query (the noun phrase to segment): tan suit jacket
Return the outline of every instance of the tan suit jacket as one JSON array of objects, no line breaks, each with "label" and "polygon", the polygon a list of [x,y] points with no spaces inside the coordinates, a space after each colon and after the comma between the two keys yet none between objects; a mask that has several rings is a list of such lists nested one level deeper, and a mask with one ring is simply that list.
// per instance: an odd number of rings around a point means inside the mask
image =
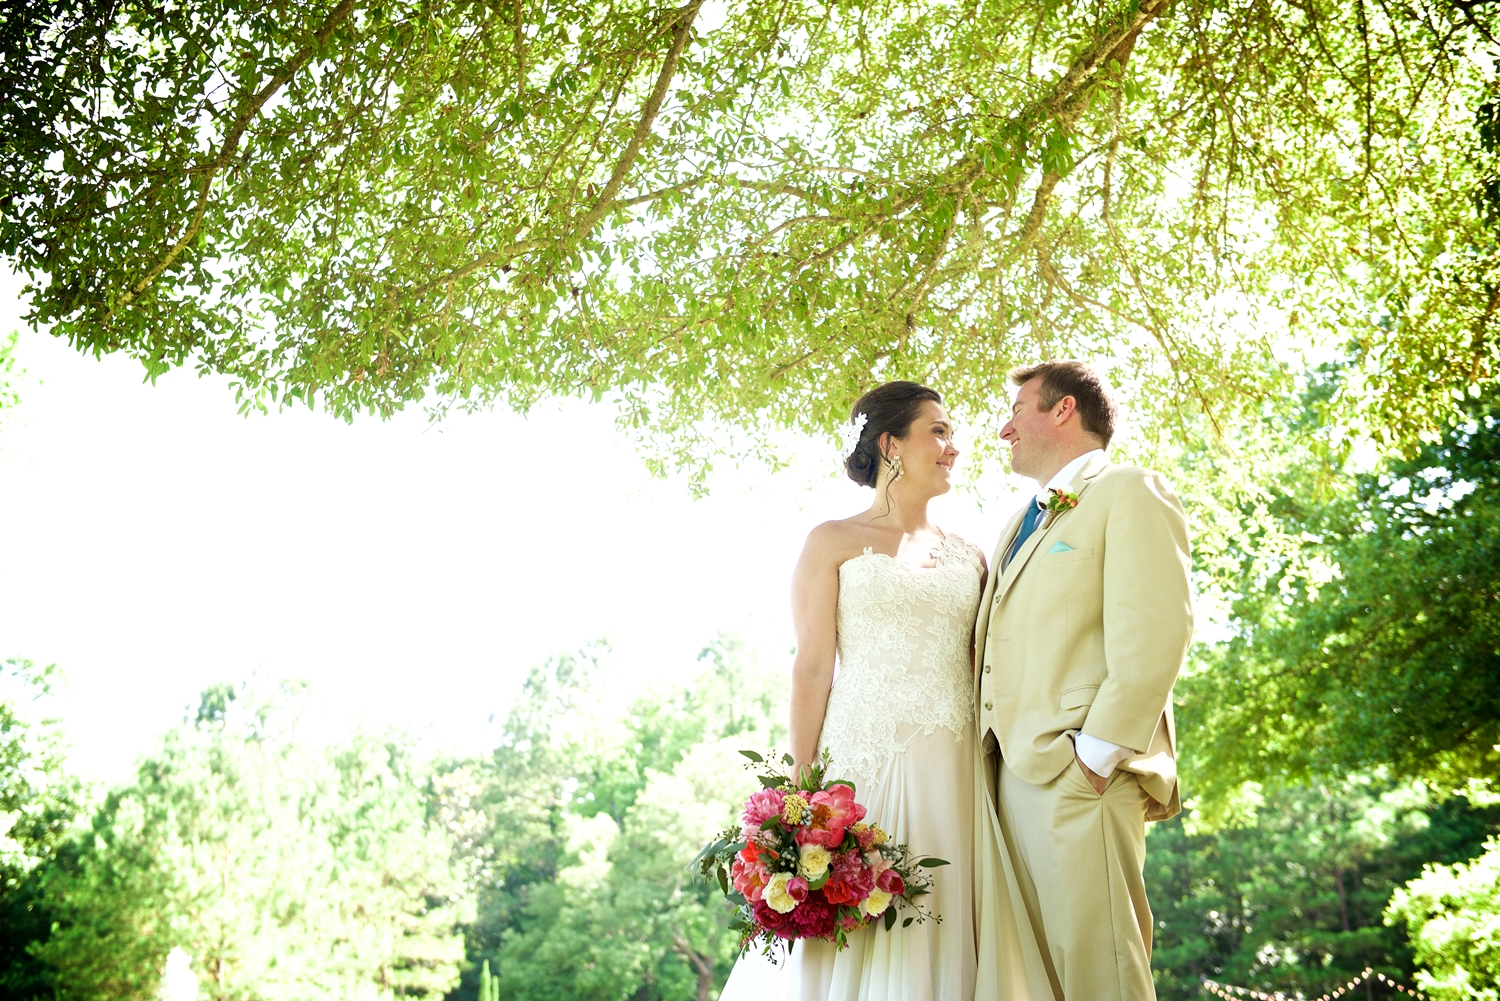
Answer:
[{"label": "tan suit jacket", "polygon": [[1137,775],[1149,798],[1147,819],[1161,821],[1180,812],[1171,694],[1191,641],[1192,617],[1186,513],[1161,476],[1149,470],[1112,464],[1098,455],[1081,469],[1070,488],[1080,497],[1078,507],[1046,518],[1003,570],[1000,561],[1021,528],[1019,512],[1002,535],[978,614],[974,650],[977,734],[993,734],[1006,765],[1025,782],[1045,786],[1074,764],[1072,735],[1080,730],[1137,752],[1118,767]]}]

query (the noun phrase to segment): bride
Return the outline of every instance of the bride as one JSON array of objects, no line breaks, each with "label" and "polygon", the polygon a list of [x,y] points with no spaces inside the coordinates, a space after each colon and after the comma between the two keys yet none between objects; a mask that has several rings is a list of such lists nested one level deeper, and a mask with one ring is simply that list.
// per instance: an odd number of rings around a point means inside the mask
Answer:
[{"label": "bride", "polygon": [[791,744],[798,773],[825,749],[831,753],[830,777],[851,780],[870,820],[917,853],[949,860],[950,865],[933,870],[933,892],[920,901],[938,919],[885,929],[873,925],[850,935],[846,950],[822,941],[799,941],[781,968],[752,953],[736,963],[720,1001],[775,998],[802,1001],[948,1001],[973,997],[977,966],[971,875],[973,820],[972,628],[986,570],[978,548],[928,522],[928,502],[949,489],[956,456],[952,425],[936,391],[912,382],[890,382],[867,393],[855,405],[844,467],[851,478],[876,494],[867,512],[817,526],[809,536],[793,577],[793,611],[797,642],[791,697]]}]

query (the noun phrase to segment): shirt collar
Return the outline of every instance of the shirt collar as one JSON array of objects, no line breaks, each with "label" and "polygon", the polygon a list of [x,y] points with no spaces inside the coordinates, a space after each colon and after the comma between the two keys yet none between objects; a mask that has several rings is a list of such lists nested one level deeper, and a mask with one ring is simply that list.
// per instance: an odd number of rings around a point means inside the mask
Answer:
[{"label": "shirt collar", "polygon": [[1044,506],[1049,498],[1052,488],[1065,489],[1071,486],[1072,482],[1085,465],[1096,456],[1102,457],[1105,453],[1103,449],[1094,449],[1077,457],[1062,468],[1056,475],[1037,491],[1036,496],[1038,503]]}]

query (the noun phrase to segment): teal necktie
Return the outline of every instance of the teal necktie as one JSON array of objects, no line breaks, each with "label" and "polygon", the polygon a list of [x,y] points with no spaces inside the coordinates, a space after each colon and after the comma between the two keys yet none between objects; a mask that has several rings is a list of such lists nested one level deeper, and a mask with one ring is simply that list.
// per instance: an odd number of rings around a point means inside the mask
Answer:
[{"label": "teal necktie", "polygon": [[1002,573],[1009,564],[1021,547],[1035,530],[1040,520],[1041,515],[1044,509],[1040,501],[1034,499],[1024,516],[1020,529],[1015,540],[1007,551],[1002,569]]}]

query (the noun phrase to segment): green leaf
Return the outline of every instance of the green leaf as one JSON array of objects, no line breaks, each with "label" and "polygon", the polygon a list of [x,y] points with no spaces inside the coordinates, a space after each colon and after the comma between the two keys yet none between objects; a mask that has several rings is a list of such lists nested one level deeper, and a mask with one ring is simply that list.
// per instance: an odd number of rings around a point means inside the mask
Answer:
[{"label": "green leaf", "polygon": [[929,857],[918,860],[916,864],[921,867],[926,867],[930,868],[948,865],[951,864],[946,860],[933,857]]},{"label": "green leaf", "polygon": [[763,763],[764,759],[762,755],[752,750],[740,750],[738,753],[752,761],[758,763]]},{"label": "green leaf", "polygon": [[888,906],[883,919],[885,929],[890,930],[894,925],[897,918],[897,914],[894,906]]}]

